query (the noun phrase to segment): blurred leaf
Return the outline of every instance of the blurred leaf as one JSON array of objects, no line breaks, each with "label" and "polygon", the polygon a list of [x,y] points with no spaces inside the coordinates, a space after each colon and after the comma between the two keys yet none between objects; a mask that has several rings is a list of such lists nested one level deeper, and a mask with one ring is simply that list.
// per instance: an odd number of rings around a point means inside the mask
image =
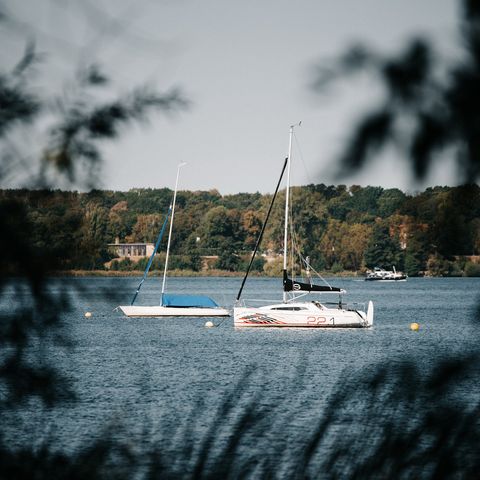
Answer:
[{"label": "blurred leaf", "polygon": [[417,38],[411,40],[399,54],[383,57],[363,47],[355,46],[340,54],[332,67],[322,69],[317,73],[314,83],[314,88],[321,89],[360,71],[367,71],[375,73],[385,88],[385,97],[380,108],[364,114],[364,118],[354,128],[344,152],[340,157],[341,163],[340,176],[345,176],[356,171],[378,155],[386,148],[392,146],[399,150],[400,155],[408,159],[415,177],[423,180],[430,168],[444,150],[452,151],[457,163],[460,179],[467,183],[480,178],[480,97],[477,90],[480,83],[480,8],[475,0],[464,0],[461,34],[464,53],[459,59],[448,64],[435,54],[435,49],[427,39]]},{"label": "blurred leaf", "polygon": [[[348,146],[348,149],[341,160],[342,164],[345,168],[355,170],[361,167],[367,160],[369,156],[381,150],[392,134],[392,113],[386,109],[380,111],[371,113],[363,118],[358,125]],[[339,176],[343,174],[340,171]]]}]

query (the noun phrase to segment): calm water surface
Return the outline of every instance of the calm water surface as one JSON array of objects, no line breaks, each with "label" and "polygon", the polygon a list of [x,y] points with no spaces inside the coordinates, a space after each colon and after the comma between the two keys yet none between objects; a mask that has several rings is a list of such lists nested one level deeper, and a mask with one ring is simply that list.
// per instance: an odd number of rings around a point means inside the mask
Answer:
[{"label": "calm water surface", "polygon": [[[398,283],[380,283],[349,279],[331,280],[332,284],[346,288],[348,301],[374,301],[375,319],[373,329],[258,329],[234,330],[232,317],[216,328],[204,328],[206,318],[129,319],[113,308],[120,303],[128,304],[138,283],[136,278],[83,278],[71,280],[73,309],[65,316],[66,330],[73,344],[73,348],[53,347],[47,354],[62,372],[71,379],[78,396],[78,401],[46,411],[32,407],[14,420],[15,439],[23,441],[49,435],[72,447],[100,434],[107,424],[122,424],[130,439],[147,431],[174,439],[176,432],[190,422],[199,430],[212,421],[223,398],[249,371],[249,376],[239,402],[254,398],[262,405],[280,406],[292,431],[302,431],[318,415],[340,377],[371,371],[379,364],[399,362],[406,358],[427,366],[449,352],[465,352],[476,346],[479,337],[472,321],[480,288],[480,279],[453,278],[449,279],[413,279]],[[231,308],[241,280],[237,278],[171,278],[168,284],[169,292],[208,293],[221,304]],[[242,298],[280,299],[281,279],[252,279],[247,282]],[[153,278],[146,282],[138,299],[139,304],[158,304],[160,280]],[[414,321],[420,323],[420,331],[412,332],[408,326]],[[90,319],[84,317],[85,311],[93,312]],[[116,299],[109,298],[106,293],[116,294]],[[217,325],[223,319],[213,319]]]}]

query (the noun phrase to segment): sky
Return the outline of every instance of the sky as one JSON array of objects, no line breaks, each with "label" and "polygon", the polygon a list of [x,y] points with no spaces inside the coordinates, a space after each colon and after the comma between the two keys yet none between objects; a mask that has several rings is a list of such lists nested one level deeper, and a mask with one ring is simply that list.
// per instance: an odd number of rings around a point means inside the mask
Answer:
[{"label": "sky", "polygon": [[[55,0],[23,1],[8,0],[4,3],[14,17],[26,25],[38,48],[48,53],[54,88],[63,88],[55,81],[71,74],[78,64],[87,60],[102,63],[112,76],[119,93],[145,83],[165,92],[178,86],[190,101],[188,110],[167,115],[157,114],[146,124],[137,125],[125,132],[121,140],[103,147],[105,162],[98,183],[100,187],[114,190],[173,187],[178,163],[187,162],[181,173],[179,188],[191,190],[218,190],[223,194],[242,192],[273,192],[288,148],[288,126],[302,120],[302,126],[296,129],[292,155],[292,183],[299,185],[311,183],[340,183],[334,176],[336,159],[346,142],[355,119],[381,98],[379,89],[371,78],[362,78],[357,82],[343,82],[327,94],[320,95],[311,89],[315,68],[326,64],[358,40],[384,53],[398,52],[406,40],[417,34],[429,35],[446,52],[457,40],[458,0],[245,0],[241,1],[219,0]],[[424,184],[415,184],[406,163],[390,150],[378,161],[355,176],[342,179],[341,183],[393,187],[410,190],[436,184],[455,185],[455,172],[448,160],[439,165]],[[10,31],[2,62],[20,52],[22,38]]]}]

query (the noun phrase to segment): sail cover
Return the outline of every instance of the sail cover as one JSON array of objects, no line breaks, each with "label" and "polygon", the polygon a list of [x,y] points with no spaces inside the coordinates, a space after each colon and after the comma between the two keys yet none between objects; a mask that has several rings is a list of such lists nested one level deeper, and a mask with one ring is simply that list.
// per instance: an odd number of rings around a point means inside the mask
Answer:
[{"label": "sail cover", "polygon": [[325,285],[316,285],[314,284],[295,281],[289,278],[286,271],[284,271],[283,279],[284,291],[286,292],[293,291],[316,292],[344,292],[344,290],[340,288],[336,287],[332,287]]},{"label": "sail cover", "polygon": [[162,306],[171,307],[185,307],[214,308],[219,306],[214,300],[207,296],[199,295],[192,295],[170,294],[163,294],[162,299]]}]

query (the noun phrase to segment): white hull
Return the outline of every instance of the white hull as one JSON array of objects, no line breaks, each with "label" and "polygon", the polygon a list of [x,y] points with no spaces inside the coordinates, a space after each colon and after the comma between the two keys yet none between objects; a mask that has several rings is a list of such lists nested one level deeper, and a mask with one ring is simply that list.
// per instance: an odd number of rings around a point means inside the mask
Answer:
[{"label": "white hull", "polygon": [[231,316],[228,310],[221,308],[188,307],[176,307],[154,306],[137,306],[121,306],[119,307],[126,316],[131,317],[215,317],[222,316],[220,317]]},{"label": "white hull", "polygon": [[328,308],[316,302],[307,302],[303,303],[294,303],[273,305],[255,308],[253,307],[234,307],[234,327],[286,327],[321,328],[366,328],[373,325],[373,303],[369,302],[368,312],[353,310],[347,310],[340,308]]},{"label": "white hull", "polygon": [[367,278],[364,280],[368,281],[383,282],[381,283],[388,282],[405,282],[408,280],[405,278]]}]

